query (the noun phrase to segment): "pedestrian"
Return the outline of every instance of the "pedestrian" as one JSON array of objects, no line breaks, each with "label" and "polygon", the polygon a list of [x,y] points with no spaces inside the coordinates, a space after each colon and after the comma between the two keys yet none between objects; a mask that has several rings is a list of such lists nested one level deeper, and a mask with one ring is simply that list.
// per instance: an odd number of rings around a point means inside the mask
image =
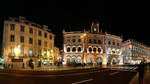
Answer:
[{"label": "pedestrian", "polygon": [[24,62],[22,65],[22,68],[24,68]]},{"label": "pedestrian", "polygon": [[143,80],[144,76],[145,65],[144,62],[141,62],[139,65],[139,70],[138,68],[139,74],[139,84],[143,84]]}]

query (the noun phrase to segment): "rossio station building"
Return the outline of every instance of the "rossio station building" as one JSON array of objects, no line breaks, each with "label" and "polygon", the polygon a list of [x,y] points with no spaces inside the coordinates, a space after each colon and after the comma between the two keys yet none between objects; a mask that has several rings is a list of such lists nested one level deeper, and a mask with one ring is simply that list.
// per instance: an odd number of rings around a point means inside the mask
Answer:
[{"label": "rossio station building", "polygon": [[[24,64],[24,66],[27,67],[29,66],[29,61],[30,63],[31,59],[35,66],[51,65],[49,64],[53,65],[54,61],[54,55],[57,52],[55,48],[55,53],[54,52],[54,38],[55,36],[48,27],[49,26],[44,25],[40,25],[30,21],[26,20],[26,18],[21,16],[18,18],[14,18],[10,17],[9,19],[4,21],[3,39],[3,51],[4,61],[5,65],[13,65],[13,67],[22,67],[23,62]],[[57,50],[59,50],[58,48]]]},{"label": "rossio station building", "polygon": [[101,32],[98,22],[94,23],[94,21],[91,26],[91,27],[90,31],[75,31],[67,32],[63,31],[64,37],[64,64],[67,65],[77,63],[84,63],[90,65],[108,64],[122,64],[123,61],[121,53],[122,53],[121,47],[122,43],[122,38],[121,36],[117,36]]}]

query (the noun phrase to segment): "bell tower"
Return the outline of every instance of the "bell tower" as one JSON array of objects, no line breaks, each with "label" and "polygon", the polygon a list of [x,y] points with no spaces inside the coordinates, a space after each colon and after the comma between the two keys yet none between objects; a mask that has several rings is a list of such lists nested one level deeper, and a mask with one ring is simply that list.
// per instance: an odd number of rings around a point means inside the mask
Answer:
[{"label": "bell tower", "polygon": [[92,22],[91,29],[91,33],[98,34],[96,33],[100,33],[99,28],[99,22]]}]

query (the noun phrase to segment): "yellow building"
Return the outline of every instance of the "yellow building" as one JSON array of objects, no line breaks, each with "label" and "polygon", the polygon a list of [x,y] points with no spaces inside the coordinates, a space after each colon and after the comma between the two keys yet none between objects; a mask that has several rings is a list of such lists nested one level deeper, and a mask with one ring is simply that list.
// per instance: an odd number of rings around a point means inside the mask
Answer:
[{"label": "yellow building", "polygon": [[9,65],[13,65],[13,67],[22,67],[24,62],[24,66],[27,67],[29,66],[29,62],[31,62],[36,66],[41,66],[41,64],[45,65],[49,65],[50,63],[54,63],[54,53],[53,55],[54,47],[54,39],[55,35],[51,33],[51,30],[47,27],[49,26],[44,25],[40,25],[30,21],[26,20],[26,18],[25,17],[21,17],[17,18],[9,18],[9,19],[4,21],[3,41],[3,50],[4,62],[6,66]]}]

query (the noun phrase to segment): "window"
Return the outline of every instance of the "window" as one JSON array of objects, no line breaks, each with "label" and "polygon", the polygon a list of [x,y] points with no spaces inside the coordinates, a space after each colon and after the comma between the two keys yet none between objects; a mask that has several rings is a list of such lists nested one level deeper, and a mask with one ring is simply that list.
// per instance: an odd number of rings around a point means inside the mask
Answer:
[{"label": "window", "polygon": [[52,39],[52,35],[51,34],[49,38],[50,38],[51,41]]},{"label": "window", "polygon": [[47,37],[47,33],[45,31],[44,35],[46,39]]},{"label": "window", "polygon": [[108,44],[111,45],[111,43],[112,42],[108,41]]},{"label": "window", "polygon": [[115,45],[115,42],[113,42],[113,45]]},{"label": "window", "polygon": [[38,31],[38,35],[41,36],[42,36],[42,32],[40,31]]},{"label": "window", "polygon": [[72,52],[75,52],[76,50],[76,48],[74,46],[72,49]]},{"label": "window", "polygon": [[120,46],[119,42],[118,44],[117,42],[117,46]]},{"label": "window", "polygon": [[101,50],[102,49],[98,48],[98,52],[101,52]]},{"label": "window", "polygon": [[24,55],[24,47],[22,47],[21,50],[21,55]]},{"label": "window", "polygon": [[38,40],[38,44],[40,47],[42,43],[41,40]]},{"label": "window", "polygon": [[68,52],[70,52],[70,48],[68,46],[67,51]]},{"label": "window", "polygon": [[10,35],[10,41],[13,42],[15,41],[15,36],[14,35]]},{"label": "window", "polygon": [[79,47],[78,50],[78,52],[81,52],[81,47]]},{"label": "window", "polygon": [[24,32],[24,26],[21,25],[20,27],[20,31],[23,32]]},{"label": "window", "polygon": [[48,50],[44,49],[44,56],[47,56],[47,51]]},{"label": "window", "polygon": [[29,44],[32,44],[33,43],[33,39],[31,38],[29,38]]},{"label": "window", "polygon": [[9,53],[14,54],[14,46],[11,46],[10,48],[11,52]]},{"label": "window", "polygon": [[11,30],[15,30],[15,24],[10,24],[10,28]]},{"label": "window", "polygon": [[41,49],[38,50],[38,55],[41,56],[42,54],[41,53]]},{"label": "window", "polygon": [[91,51],[92,53],[92,48],[91,47],[88,49],[90,53]]},{"label": "window", "polygon": [[47,46],[47,42],[45,40],[44,45],[45,48]]},{"label": "window", "polygon": [[76,40],[74,39],[72,40],[73,44]]},{"label": "window", "polygon": [[33,50],[31,49],[29,49],[29,56],[33,56]]},{"label": "window", "polygon": [[96,48],[93,48],[93,51],[96,52]]},{"label": "window", "polygon": [[96,39],[94,39],[94,43],[96,43]]},{"label": "window", "polygon": [[93,40],[89,39],[89,43],[92,43],[92,41]]},{"label": "window", "polygon": [[78,42],[81,42],[81,39],[78,39]]},{"label": "window", "polygon": [[101,44],[102,43],[101,40],[98,40],[98,44]]},{"label": "window", "polygon": [[29,28],[29,33],[32,34],[33,34],[33,28]]},{"label": "window", "polygon": [[20,42],[23,43],[24,43],[24,36],[20,36]]}]

